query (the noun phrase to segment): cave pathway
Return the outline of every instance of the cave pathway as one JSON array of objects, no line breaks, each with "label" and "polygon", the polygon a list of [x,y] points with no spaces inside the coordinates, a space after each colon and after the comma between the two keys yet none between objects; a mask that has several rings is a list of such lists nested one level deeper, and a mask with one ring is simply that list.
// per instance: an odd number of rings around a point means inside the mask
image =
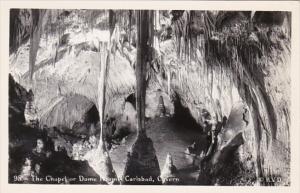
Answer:
[{"label": "cave pathway", "polygon": [[[161,171],[165,163],[166,157],[169,152],[172,155],[173,161],[179,172],[180,180],[182,184],[189,184],[191,185],[195,183],[198,176],[199,172],[195,166],[193,166],[193,159],[191,156],[184,153],[187,147],[195,141],[199,143],[204,148],[205,139],[203,135],[201,135],[200,129],[198,130],[186,128],[175,122],[173,118],[166,117],[162,118],[160,117],[146,122],[146,127],[147,135],[153,140],[154,146],[159,163]],[[113,165],[118,177],[121,177],[123,173],[125,165],[127,152],[128,152],[135,140],[136,134],[132,134],[127,137],[126,141],[115,149],[109,152],[110,154]]]}]

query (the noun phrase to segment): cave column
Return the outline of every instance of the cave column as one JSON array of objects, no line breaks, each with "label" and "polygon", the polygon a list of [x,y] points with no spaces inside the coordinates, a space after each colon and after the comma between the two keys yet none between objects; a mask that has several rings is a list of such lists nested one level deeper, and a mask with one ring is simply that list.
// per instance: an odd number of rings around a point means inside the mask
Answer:
[{"label": "cave column", "polygon": [[137,118],[138,122],[137,125],[138,135],[142,135],[146,134],[145,125],[145,105],[146,83],[145,79],[146,75],[146,69],[149,56],[149,47],[148,43],[149,37],[149,24],[150,20],[148,11],[137,11],[137,52],[136,75],[136,94],[137,104],[136,102],[137,110]]},{"label": "cave column", "polygon": [[[114,27],[110,31],[110,43],[100,43],[100,75],[98,85],[98,104],[100,123],[100,135],[99,144],[97,148],[90,151],[84,156],[89,163],[89,164],[95,171],[100,177],[101,179],[105,181],[109,184],[116,184],[120,183],[114,180],[118,177],[115,172],[110,158],[109,153],[106,148],[103,137],[103,127],[105,107],[105,101],[106,89],[108,70],[110,63],[110,59],[112,47],[111,37],[113,33]],[[114,17],[110,14],[115,14],[110,10],[109,19],[109,23],[111,27],[116,22],[112,21]]]},{"label": "cave column", "polygon": [[[152,140],[146,135],[145,122],[145,106],[146,84],[146,68],[152,57],[151,48],[153,40],[153,11],[142,10],[138,10],[136,15],[137,19],[137,53],[136,76],[136,97],[137,101],[136,105],[138,122],[137,125],[137,130],[138,134],[135,142],[132,146],[130,152],[128,152],[127,159],[123,176],[123,184],[162,184],[158,179],[160,175],[160,170],[158,161],[156,155]],[[134,178],[138,177],[140,178],[153,179],[148,181],[140,181],[138,182],[125,180],[129,178]]]}]

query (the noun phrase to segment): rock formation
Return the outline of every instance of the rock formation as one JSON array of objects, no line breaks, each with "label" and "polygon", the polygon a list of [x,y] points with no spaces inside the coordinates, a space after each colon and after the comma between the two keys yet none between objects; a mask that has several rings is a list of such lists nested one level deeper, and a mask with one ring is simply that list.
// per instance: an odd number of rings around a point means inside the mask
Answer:
[{"label": "rock formation", "polygon": [[137,115],[137,137],[135,142],[132,146],[131,150],[128,154],[127,161],[124,172],[123,177],[123,184],[160,184],[158,178],[160,174],[159,166],[152,140],[147,136],[145,126],[145,109],[146,101],[145,103],[146,93],[146,83],[145,76],[147,72],[147,66],[152,59],[150,49],[151,48],[148,44],[149,38],[151,42],[151,28],[149,23],[153,22],[153,11],[147,11],[143,10],[137,12],[137,23],[138,27],[137,34],[137,49],[136,80],[136,95],[137,103],[136,101]]},{"label": "rock formation", "polygon": [[164,184],[170,185],[172,184],[174,185],[179,184],[180,180],[178,176],[178,172],[176,167],[175,166],[174,167],[173,160],[170,154],[167,154],[166,161],[161,173],[161,177],[163,185]]}]

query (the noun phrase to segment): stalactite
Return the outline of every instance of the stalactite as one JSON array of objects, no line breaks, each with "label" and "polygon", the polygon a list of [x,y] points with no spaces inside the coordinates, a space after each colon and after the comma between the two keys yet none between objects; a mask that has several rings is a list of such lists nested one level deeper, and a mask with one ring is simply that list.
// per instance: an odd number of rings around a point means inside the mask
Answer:
[{"label": "stalactite", "polygon": [[132,23],[132,15],[133,11],[131,10],[129,10],[128,13],[129,23],[129,25],[128,29],[129,27],[128,32],[128,42],[131,43],[132,43],[131,37]]},{"label": "stalactite", "polygon": [[109,28],[110,34],[112,34],[115,27],[115,25],[117,21],[116,15],[115,11],[111,10],[109,10]]},{"label": "stalactite", "polygon": [[103,144],[103,120],[104,122],[103,116],[104,118],[105,100],[106,82],[107,81],[106,77],[107,73],[107,64],[109,64],[110,56],[109,52],[108,51],[107,56],[105,55],[106,51],[105,47],[102,43],[101,47],[102,49],[100,55],[101,53],[100,62],[100,71],[98,89],[98,105],[99,109],[100,127],[100,141],[102,146]]},{"label": "stalactite", "polygon": [[32,19],[32,23],[30,37],[30,41],[29,60],[29,67],[30,77],[30,81],[32,81],[34,71],[34,67],[38,50],[39,46],[40,39],[42,31],[42,24],[44,15],[46,11],[47,10],[42,10],[32,9],[32,15],[31,13]]},{"label": "stalactite", "polygon": [[16,50],[19,46],[21,42],[21,32],[20,27],[21,29],[21,23],[19,18],[20,16],[20,10],[18,9],[11,9],[10,12],[10,30],[9,43],[10,53],[11,53]]}]

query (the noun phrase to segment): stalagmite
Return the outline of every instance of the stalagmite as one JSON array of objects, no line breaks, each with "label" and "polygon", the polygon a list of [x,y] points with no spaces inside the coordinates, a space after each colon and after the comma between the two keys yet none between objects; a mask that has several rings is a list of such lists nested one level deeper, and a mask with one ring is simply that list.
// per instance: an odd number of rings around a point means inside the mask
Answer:
[{"label": "stalagmite", "polygon": [[245,142],[244,132],[240,132],[238,133],[232,133],[232,136],[230,140],[223,146],[222,146],[220,150],[219,150],[213,155],[212,160],[212,164],[214,165],[218,164],[225,165],[226,162],[224,161],[232,151],[236,149]]},{"label": "stalagmite", "polygon": [[137,83],[136,90],[136,104],[138,124],[137,125],[137,137],[135,143],[132,145],[131,150],[128,154],[127,160],[123,176],[123,184],[159,184],[161,183],[158,179],[160,175],[159,163],[158,162],[152,140],[146,135],[145,122],[145,105],[146,83],[145,79],[146,75],[147,63],[151,62],[151,55],[149,42],[152,43],[151,30],[152,26],[150,20],[153,19],[153,11],[138,10],[137,13],[137,53],[136,76]]},{"label": "stalagmite", "polygon": [[161,177],[163,185],[164,184],[168,184],[168,185],[172,184],[174,185],[179,183],[178,173],[177,169],[173,163],[173,161],[172,157],[169,152],[167,155],[165,164],[163,169],[161,173]]},{"label": "stalagmite", "polygon": [[37,118],[37,113],[36,109],[33,105],[33,101],[27,101],[26,104],[24,114],[25,120],[27,125],[28,124],[34,124],[36,123],[38,119]]}]

